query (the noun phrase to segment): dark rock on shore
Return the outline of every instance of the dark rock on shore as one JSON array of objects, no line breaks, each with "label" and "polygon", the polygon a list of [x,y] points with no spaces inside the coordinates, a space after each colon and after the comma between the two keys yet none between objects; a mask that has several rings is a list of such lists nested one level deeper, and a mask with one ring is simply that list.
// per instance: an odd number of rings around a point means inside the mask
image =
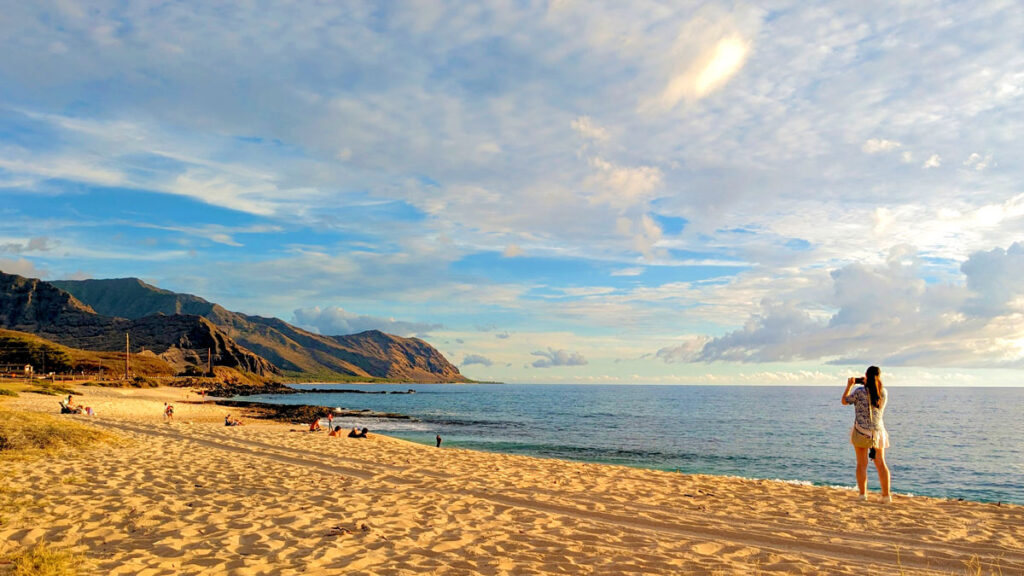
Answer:
[{"label": "dark rock on shore", "polygon": [[223,381],[211,382],[198,379],[182,379],[178,382],[183,386],[205,390],[208,396],[219,398],[228,398],[261,394],[283,395],[296,393],[300,391],[280,383],[274,382],[252,384],[248,383]]},{"label": "dark rock on shore", "polygon": [[297,391],[304,393],[310,393],[355,394],[383,394],[399,395],[414,394],[417,392],[412,389],[405,391],[371,391],[351,389],[324,389],[314,388],[312,389],[303,389]]},{"label": "dark rock on shore", "polygon": [[328,413],[333,413],[335,417],[355,417],[412,420],[410,416],[396,413],[376,412],[369,410],[335,410],[321,406],[305,405],[293,405],[271,404],[247,401],[225,400],[216,400],[217,405],[241,408],[245,408],[251,417],[255,418],[295,424],[303,424],[307,425],[315,419],[326,417]]}]

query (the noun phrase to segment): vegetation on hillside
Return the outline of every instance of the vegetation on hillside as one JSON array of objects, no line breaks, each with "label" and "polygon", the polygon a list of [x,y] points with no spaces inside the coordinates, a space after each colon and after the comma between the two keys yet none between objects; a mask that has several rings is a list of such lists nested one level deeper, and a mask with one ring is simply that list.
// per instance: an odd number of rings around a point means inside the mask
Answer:
[{"label": "vegetation on hillside", "polygon": [[[27,364],[32,366],[36,376],[52,372],[59,374],[84,374],[95,375],[102,374],[111,379],[123,377],[125,360],[124,352],[102,351],[91,351],[72,348],[58,344],[36,335],[22,332],[0,329],[0,364],[20,367]],[[175,369],[155,354],[132,354],[131,361],[131,370],[137,374],[152,377],[169,377],[175,375]]]},{"label": "vegetation on hillside", "polygon": [[63,347],[36,336],[25,333],[6,330],[0,330],[0,365],[22,366],[31,364],[36,372],[42,373],[48,371],[67,372],[73,369],[71,357]]}]

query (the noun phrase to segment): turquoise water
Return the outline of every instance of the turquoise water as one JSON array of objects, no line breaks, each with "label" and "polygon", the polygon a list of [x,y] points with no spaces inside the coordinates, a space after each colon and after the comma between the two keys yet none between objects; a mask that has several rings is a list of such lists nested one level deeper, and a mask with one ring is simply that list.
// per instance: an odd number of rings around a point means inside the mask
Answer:
[{"label": "turquoise water", "polygon": [[[441,433],[446,446],[698,473],[799,481],[822,485],[854,486],[853,451],[847,440],[854,409],[839,403],[842,387],[769,387],[581,385],[341,385],[337,388],[376,391],[417,390],[412,395],[342,394],[304,394],[239,398],[289,404],[313,404],[404,413],[417,421],[357,419],[335,421],[345,427],[358,426],[433,446],[435,433]],[[893,444],[887,452],[895,492],[981,501],[1024,503],[1024,388],[890,388],[885,420]],[[869,469],[869,487],[877,491],[877,474]],[[295,386],[325,388],[331,385]]]}]

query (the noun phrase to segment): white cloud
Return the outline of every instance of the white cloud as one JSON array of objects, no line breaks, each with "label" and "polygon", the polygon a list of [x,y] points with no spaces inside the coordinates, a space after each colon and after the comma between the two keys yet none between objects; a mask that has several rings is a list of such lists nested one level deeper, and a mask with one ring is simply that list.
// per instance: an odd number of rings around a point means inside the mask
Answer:
[{"label": "white cloud", "polygon": [[977,171],[985,170],[991,163],[992,159],[992,155],[990,154],[983,156],[977,153],[973,153],[964,161],[963,165],[967,167],[972,168]]},{"label": "white cloud", "polygon": [[750,46],[741,36],[729,36],[718,40],[691,63],[671,78],[660,95],[660,107],[664,110],[670,110],[686,99],[697,99],[702,98],[719,89],[742,68],[747,59]]},{"label": "white cloud", "polygon": [[534,356],[542,357],[531,364],[534,368],[544,368],[564,366],[581,366],[589,364],[584,356],[578,352],[573,352],[562,349],[549,348],[545,351],[535,351],[531,353]]},{"label": "white cloud", "polygon": [[488,367],[493,366],[493,361],[490,359],[484,356],[476,354],[467,354],[460,365],[463,367],[476,364]]},{"label": "white cloud", "polygon": [[369,330],[378,330],[388,333],[406,336],[423,334],[443,328],[441,324],[400,321],[393,318],[384,318],[357,314],[349,312],[339,307],[313,307],[294,310],[294,321],[297,325],[312,327],[322,334],[327,335],[344,335],[357,333]]},{"label": "white cloud", "polygon": [[596,157],[589,160],[594,172],[587,182],[594,191],[591,201],[605,203],[616,208],[629,208],[650,200],[661,185],[662,181],[662,173],[659,168],[651,166],[625,167],[616,165],[601,158]]},{"label": "white cloud", "polygon": [[49,237],[43,236],[36,236],[25,240],[13,240],[6,242],[0,244],[0,253],[5,252],[15,254],[19,254],[37,252],[48,252],[54,250],[60,243]]},{"label": "white cloud", "polygon": [[575,119],[571,124],[572,128],[585,138],[596,141],[605,141],[609,139],[609,135],[607,130],[596,124],[593,119],[587,116],[582,116]]},{"label": "white cloud", "polygon": [[1024,311],[1024,281],[1016,271],[1024,268],[1024,244],[1018,243],[1005,250],[974,253],[962,266],[967,288],[953,283],[928,284],[922,279],[921,262],[911,247],[894,248],[886,264],[874,267],[855,262],[832,272],[833,292],[817,305],[835,309],[825,320],[811,315],[805,302],[779,295],[780,299],[763,301],[760,312],[752,316],[742,328],[709,340],[694,358],[699,361],[766,362],[808,360],[841,363],[917,366],[1003,367],[1024,366],[1024,347],[1019,346],[1024,333],[1018,319]]},{"label": "white cloud", "polygon": [[706,336],[696,336],[684,340],[683,343],[670,346],[659,349],[655,355],[657,358],[669,363],[680,362],[693,362],[700,358],[704,348],[711,339]]},{"label": "white cloud", "polygon": [[931,168],[936,168],[941,166],[941,157],[937,154],[933,154],[922,164],[922,168],[928,169]]},{"label": "white cloud", "polygon": [[13,259],[0,258],[0,271],[10,274],[18,275],[30,278],[44,278],[49,275],[46,270],[38,268],[34,262],[23,258]]},{"label": "white cloud", "polygon": [[643,274],[646,268],[640,267],[629,267],[627,268],[623,268],[616,270],[611,273],[611,276],[639,276]]},{"label": "white cloud", "polygon": [[878,207],[874,213],[874,221],[873,232],[876,234],[881,234],[888,230],[894,221],[894,217],[891,211],[884,207]]},{"label": "white cloud", "polygon": [[1024,242],[1018,242],[1011,245],[1008,249],[996,248],[986,252],[976,252],[964,262],[961,268],[966,278],[967,286],[972,293],[965,306],[965,311],[974,316],[989,318],[1024,313],[1024,277],[1021,273],[1024,269]]},{"label": "white cloud", "polygon": [[868,140],[863,144],[862,149],[866,154],[874,154],[892,151],[900,147],[902,145],[898,142],[884,139],[874,138]]},{"label": "white cloud", "polygon": [[519,257],[524,255],[524,251],[521,247],[515,244],[510,244],[502,251],[502,256],[506,258],[512,258]]}]

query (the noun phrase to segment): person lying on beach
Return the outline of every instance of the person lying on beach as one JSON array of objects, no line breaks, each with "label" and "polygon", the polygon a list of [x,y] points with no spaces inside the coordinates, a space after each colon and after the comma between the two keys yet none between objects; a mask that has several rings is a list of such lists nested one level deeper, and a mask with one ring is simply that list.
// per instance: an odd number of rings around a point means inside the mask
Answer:
[{"label": "person lying on beach", "polygon": [[322,430],[322,427],[321,427],[319,418],[317,418],[310,424],[309,431],[311,432],[318,431]]},{"label": "person lying on beach", "polygon": [[225,416],[225,426],[239,426],[243,424],[240,420],[231,418],[230,414]]},{"label": "person lying on beach", "polygon": [[341,426],[339,425],[337,426],[336,426],[329,432],[329,436],[334,437],[340,437],[341,435]]},{"label": "person lying on beach", "polygon": [[364,427],[361,431],[357,428],[353,427],[351,431],[348,433],[348,437],[353,438],[368,438],[368,428]]}]

